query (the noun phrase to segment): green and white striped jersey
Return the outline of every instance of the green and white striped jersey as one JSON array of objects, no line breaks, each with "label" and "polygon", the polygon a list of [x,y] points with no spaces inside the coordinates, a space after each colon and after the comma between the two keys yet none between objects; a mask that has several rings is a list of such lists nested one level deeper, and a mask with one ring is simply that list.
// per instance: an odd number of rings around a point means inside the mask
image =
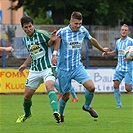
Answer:
[{"label": "green and white striped jersey", "polygon": [[50,47],[48,47],[47,43],[50,39],[50,35],[51,33],[45,30],[41,30],[35,29],[34,33],[32,37],[27,36],[27,35],[23,37],[23,40],[26,47],[30,54],[31,60],[32,58],[31,62],[31,66],[30,70],[33,71],[42,71],[46,69],[51,67],[52,66],[51,64],[52,52]]}]

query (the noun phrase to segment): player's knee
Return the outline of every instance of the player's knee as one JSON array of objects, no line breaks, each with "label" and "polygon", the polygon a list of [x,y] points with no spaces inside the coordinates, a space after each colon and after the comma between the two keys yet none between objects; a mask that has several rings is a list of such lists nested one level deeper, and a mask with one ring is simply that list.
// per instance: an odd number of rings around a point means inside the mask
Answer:
[{"label": "player's knee", "polygon": [[65,93],[62,97],[63,100],[67,102],[70,98],[70,93]]},{"label": "player's knee", "polygon": [[26,101],[30,101],[31,99],[31,97],[27,95],[24,95],[24,100]]},{"label": "player's knee", "polygon": [[128,88],[126,88],[126,90],[127,92],[131,92],[132,91],[132,87]]},{"label": "player's knee", "polygon": [[92,86],[88,88],[85,88],[90,92],[94,92],[95,90],[95,88],[96,87]]},{"label": "player's knee", "polygon": [[131,92],[132,90],[132,86],[126,84],[125,87],[125,88],[127,92]]}]

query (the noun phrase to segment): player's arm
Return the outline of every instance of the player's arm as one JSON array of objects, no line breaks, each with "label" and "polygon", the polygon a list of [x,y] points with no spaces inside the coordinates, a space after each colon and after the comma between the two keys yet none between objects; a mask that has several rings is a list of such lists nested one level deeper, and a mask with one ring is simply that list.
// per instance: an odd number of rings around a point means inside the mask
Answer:
[{"label": "player's arm", "polygon": [[30,62],[31,62],[31,59],[30,54],[25,61],[19,68],[19,73],[22,74],[25,69]]},{"label": "player's arm", "polygon": [[96,39],[92,37],[92,39],[90,40],[93,46],[100,50],[100,51],[105,52],[109,51],[109,48],[106,47],[104,48],[100,45]]},{"label": "player's arm", "polygon": [[7,47],[0,47],[0,51],[11,52],[15,51],[14,50],[11,46]]},{"label": "player's arm", "polygon": [[60,45],[60,40],[61,40],[59,36],[54,42],[53,46],[54,44],[54,50],[52,56],[52,60],[51,61],[54,66],[58,65],[57,64],[57,60],[58,52]]},{"label": "player's arm", "polygon": [[107,51],[109,52],[104,52],[103,51],[102,56],[116,56],[117,54],[117,52],[113,51]]},{"label": "player's arm", "polygon": [[57,31],[55,30],[51,33],[50,38],[50,40],[48,42],[48,46],[52,46],[54,43],[54,41],[56,41],[58,37],[56,34]]}]

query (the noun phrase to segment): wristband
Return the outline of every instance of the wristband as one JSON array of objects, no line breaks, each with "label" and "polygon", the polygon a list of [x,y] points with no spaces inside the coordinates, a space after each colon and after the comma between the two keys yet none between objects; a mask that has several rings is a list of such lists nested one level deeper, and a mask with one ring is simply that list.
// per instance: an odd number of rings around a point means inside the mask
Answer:
[{"label": "wristband", "polygon": [[53,52],[53,55],[58,55],[58,53],[55,49]]}]

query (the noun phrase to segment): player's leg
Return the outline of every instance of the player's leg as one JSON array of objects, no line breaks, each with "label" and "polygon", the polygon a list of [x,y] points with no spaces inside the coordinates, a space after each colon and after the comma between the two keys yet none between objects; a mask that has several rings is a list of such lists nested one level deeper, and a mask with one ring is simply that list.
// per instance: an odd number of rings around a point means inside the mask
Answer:
[{"label": "player's leg", "polygon": [[121,96],[120,90],[119,87],[121,82],[124,77],[124,73],[122,73],[118,71],[116,71],[114,75],[114,80],[113,78],[114,86],[113,84],[114,90],[114,94],[117,104],[116,108],[121,108],[122,107]]},{"label": "player's leg", "polygon": [[84,104],[82,108],[83,110],[89,112],[92,117],[97,118],[98,116],[97,112],[93,109],[91,109],[93,108],[89,106],[91,105],[94,95],[95,88],[93,83],[92,80],[88,80],[83,84],[86,89],[85,92],[85,100]]},{"label": "player's leg", "polygon": [[64,114],[65,108],[67,104],[67,100],[68,101],[70,96],[70,92],[65,92],[67,93],[63,94],[61,99],[60,100],[60,109],[59,107],[61,118],[61,122],[64,122],[64,117],[65,115]]},{"label": "player's leg", "polygon": [[59,93],[63,94],[62,99],[61,97],[59,107],[61,118],[61,122],[64,122],[64,114],[65,108],[67,104],[67,100],[68,101],[70,96],[71,82],[70,75],[69,74],[71,73],[62,70],[58,70],[58,77],[60,88],[60,92]]},{"label": "player's leg", "polygon": [[93,99],[94,95],[95,88],[90,76],[86,70],[85,70],[83,66],[80,66],[75,70],[74,75],[75,75],[74,79],[78,82],[82,84],[84,84],[82,85],[86,88],[85,93],[85,101],[83,106],[82,109],[90,113],[91,116],[97,118],[98,116],[98,115],[90,106]]},{"label": "player's leg", "polygon": [[20,122],[24,122],[26,119],[31,117],[31,109],[32,103],[31,99],[33,95],[35,90],[31,89],[26,87],[24,97],[23,108],[24,106],[24,115],[22,115],[18,118],[16,122],[19,123]]},{"label": "player's leg", "polygon": [[50,104],[53,111],[53,114],[56,120],[56,123],[60,123],[60,117],[58,103],[57,96],[54,90],[55,79],[54,75],[53,77],[51,72],[51,76],[50,74],[51,70],[49,69],[48,69],[45,74],[44,80],[45,84],[48,94],[50,100]]},{"label": "player's leg", "polygon": [[[59,92],[59,84],[56,80],[54,86],[55,87],[58,92]],[[60,100],[60,99],[62,96],[63,95],[59,93],[58,96],[58,100]]]},{"label": "player's leg", "polygon": [[22,115],[18,118],[16,122],[18,123],[20,122],[24,122],[26,119],[31,117],[31,112],[32,100],[31,100],[33,95],[35,91],[38,87],[39,86],[41,81],[40,80],[39,76],[33,73],[34,72],[29,72],[29,74],[25,85],[26,87],[25,86],[24,100],[23,104],[24,110],[24,115]]},{"label": "player's leg", "polygon": [[133,82],[132,70],[130,71],[129,72],[125,74],[125,88],[127,92],[131,92],[132,90],[132,83],[133,85],[132,80]]},{"label": "player's leg", "polygon": [[73,98],[72,97],[72,102],[77,102],[78,100],[78,98],[75,91],[73,86],[71,86],[71,94]]},{"label": "player's leg", "polygon": [[119,88],[120,82],[116,80],[114,82],[114,94],[117,104],[116,108],[121,108],[122,106],[121,98],[121,94]]}]

